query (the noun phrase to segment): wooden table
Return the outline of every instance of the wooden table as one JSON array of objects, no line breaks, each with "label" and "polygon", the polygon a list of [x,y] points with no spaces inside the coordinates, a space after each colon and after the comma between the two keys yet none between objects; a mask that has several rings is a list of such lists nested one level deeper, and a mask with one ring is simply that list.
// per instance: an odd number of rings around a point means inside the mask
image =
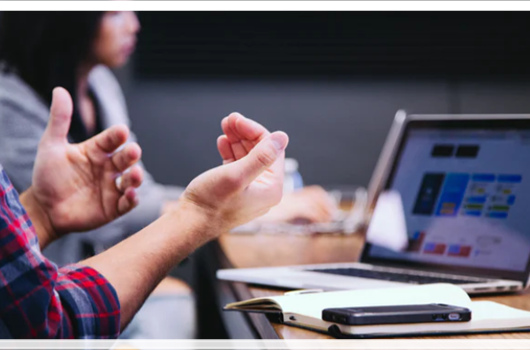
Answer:
[{"label": "wooden table", "polygon": [[[228,234],[220,237],[218,241],[212,243],[219,263],[218,268],[236,267],[240,268],[340,262],[350,262],[358,260],[363,244],[363,239],[361,235],[344,236],[325,235],[305,236],[283,235],[256,235]],[[228,334],[231,338],[256,337],[267,339],[329,339],[328,335],[318,333],[270,321],[264,314],[250,314],[234,312],[223,312],[224,324]],[[235,282],[217,281],[217,286],[219,298],[218,303],[222,308],[226,303],[256,297],[284,294],[285,290],[275,289]],[[477,297],[472,300],[490,300],[518,308],[530,311],[530,292],[517,294]],[[470,338],[495,338],[530,339],[530,332],[516,332],[510,333],[477,335],[469,336],[450,336],[455,339]]]}]

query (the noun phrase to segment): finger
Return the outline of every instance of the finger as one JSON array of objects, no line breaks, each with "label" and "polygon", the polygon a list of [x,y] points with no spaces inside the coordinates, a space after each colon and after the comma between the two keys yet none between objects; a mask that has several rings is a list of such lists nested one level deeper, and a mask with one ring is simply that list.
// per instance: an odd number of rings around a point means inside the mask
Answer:
[{"label": "finger", "polygon": [[[236,112],[235,112],[224,118],[221,124],[224,132],[230,142],[235,159],[240,159],[247,155],[254,147],[256,143],[270,133],[264,127],[252,120],[248,119]],[[238,128],[238,125],[241,125],[241,134]]]},{"label": "finger", "polygon": [[337,204],[333,199],[330,194],[326,192],[321,201],[321,205],[326,212],[331,216],[335,215],[335,213],[339,210],[339,206]]},{"label": "finger", "polygon": [[[270,167],[270,171],[275,174],[281,174],[281,179],[283,185],[283,180],[285,169],[285,148],[286,148],[289,141],[289,138],[287,137],[287,143],[277,159]],[[284,132],[280,132],[276,131],[268,137],[275,135],[274,137],[280,137],[276,134],[280,134],[286,136],[288,135]],[[282,137],[284,136],[279,136]]]},{"label": "finger", "polygon": [[320,222],[329,221],[331,220],[336,209],[336,207],[331,199],[327,193],[322,188],[318,187],[313,189],[311,188],[303,189],[306,193],[306,201],[312,205],[314,211],[318,213]]},{"label": "finger", "polygon": [[241,140],[241,144],[242,144],[247,153],[262,139],[270,134],[270,133],[265,127],[258,123],[250,119],[242,117],[234,120],[232,128],[236,130],[236,133]]},{"label": "finger", "polygon": [[52,93],[52,103],[50,109],[50,115],[47,127],[42,138],[42,142],[63,142],[67,141],[67,136],[69,131],[73,109],[73,105],[72,100],[68,91],[60,87],[56,87]]},{"label": "finger", "polygon": [[124,194],[119,198],[118,203],[118,212],[122,215],[128,212],[138,205],[138,200],[136,192],[134,189],[129,187],[130,188],[127,188]]},{"label": "finger", "polygon": [[265,170],[270,167],[276,174],[283,174],[283,164],[277,164],[276,161],[281,158],[283,158],[285,148],[287,147],[288,141],[288,135],[282,132],[275,132],[264,139],[254,147],[250,153],[239,161],[232,164],[237,165],[237,169],[234,171],[239,171],[243,179],[243,184],[245,187],[253,181]]},{"label": "finger", "polygon": [[317,217],[318,222],[328,222],[332,220],[332,212],[327,207],[323,207],[323,206],[317,203],[315,203],[315,210],[314,208],[315,214],[316,219]]},{"label": "finger", "polygon": [[331,215],[324,210],[322,208],[317,202],[306,202],[300,209],[299,217],[303,219],[313,222],[317,223],[328,222],[331,220]]},{"label": "finger", "polygon": [[235,118],[239,118],[240,114],[233,113],[229,115],[231,116],[226,117],[222,120],[221,125],[223,132],[231,143],[239,142],[240,140],[234,129],[231,128],[229,120]]},{"label": "finger", "polygon": [[241,140],[241,143],[246,152],[249,153],[254,147],[258,142],[259,141],[255,141]]},{"label": "finger", "polygon": [[112,161],[114,165],[119,172],[123,172],[139,161],[141,157],[141,150],[140,146],[136,143],[129,143],[121,150],[112,155]]},{"label": "finger", "polygon": [[246,119],[243,115],[237,112],[232,112],[228,117],[228,125],[237,136],[239,138],[241,138],[237,129],[236,125],[239,120],[243,120]]},{"label": "finger", "polygon": [[249,153],[242,144],[241,142],[237,142],[231,144],[232,151],[234,155],[236,160],[238,160],[244,157]]},{"label": "finger", "polygon": [[131,170],[126,173],[122,175],[118,188],[121,192],[125,192],[126,189],[130,187],[134,188],[138,188],[141,184],[143,180],[143,170],[140,166],[136,165]]},{"label": "finger", "polygon": [[241,140],[255,141],[259,141],[270,134],[270,133],[265,127],[258,123],[250,119],[242,117],[244,118],[240,118],[234,119],[233,124],[236,131]]},{"label": "finger", "polygon": [[330,222],[332,218],[329,214],[321,212],[317,210],[316,209],[313,213],[312,217],[309,220],[314,223],[323,223]]},{"label": "finger", "polygon": [[129,134],[129,128],[124,125],[115,125],[108,129],[93,137],[86,141],[90,148],[96,148],[103,151],[107,153],[111,153],[113,152],[126,142]]},{"label": "finger", "polygon": [[229,163],[235,160],[235,157],[232,150],[231,145],[226,135],[221,135],[217,140],[217,147],[224,164],[225,164]]},{"label": "finger", "polygon": [[326,221],[321,217],[321,215],[315,212],[314,212],[306,211],[308,212],[301,213],[297,216],[288,221],[293,222],[300,220],[306,221],[309,223],[321,223]]},{"label": "finger", "polygon": [[333,200],[329,193],[321,187],[316,185],[312,185],[304,188],[303,191],[305,191],[315,203],[318,203],[321,208],[327,212],[333,212],[337,207],[336,203]]}]

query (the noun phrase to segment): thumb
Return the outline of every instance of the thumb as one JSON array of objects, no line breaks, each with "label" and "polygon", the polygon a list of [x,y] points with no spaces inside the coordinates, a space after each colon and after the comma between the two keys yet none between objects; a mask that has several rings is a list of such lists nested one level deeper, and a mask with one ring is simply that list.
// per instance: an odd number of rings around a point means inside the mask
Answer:
[{"label": "thumb", "polygon": [[279,131],[271,134],[258,143],[249,153],[249,154],[238,161],[231,163],[239,168],[240,173],[244,183],[245,187],[253,181],[264,171],[268,168],[273,168],[272,170],[276,172],[284,172],[283,164],[275,164],[276,160],[283,156],[285,148],[286,148],[289,140],[286,133]]},{"label": "thumb", "polygon": [[67,90],[61,87],[58,87],[53,90],[52,97],[52,103],[50,109],[50,115],[47,127],[42,139],[43,142],[53,142],[66,141],[70,126],[73,110],[73,105],[71,97]]}]

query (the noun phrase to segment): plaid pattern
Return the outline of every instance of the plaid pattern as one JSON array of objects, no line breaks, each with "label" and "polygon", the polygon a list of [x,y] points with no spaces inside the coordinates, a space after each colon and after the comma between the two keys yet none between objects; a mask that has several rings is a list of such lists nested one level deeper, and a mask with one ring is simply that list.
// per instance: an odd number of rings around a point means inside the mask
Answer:
[{"label": "plaid pattern", "polygon": [[41,254],[37,237],[30,219],[21,204],[17,193],[0,165],[0,335],[16,338],[117,338],[120,330],[120,307],[117,295],[114,289],[105,278],[92,268],[76,265],[70,265],[60,269]]}]

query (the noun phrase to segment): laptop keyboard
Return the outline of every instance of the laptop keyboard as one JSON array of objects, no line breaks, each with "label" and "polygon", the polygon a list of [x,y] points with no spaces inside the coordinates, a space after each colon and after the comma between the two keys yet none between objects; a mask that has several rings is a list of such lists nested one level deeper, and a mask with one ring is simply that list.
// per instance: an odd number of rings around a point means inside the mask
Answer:
[{"label": "laptop keyboard", "polygon": [[414,284],[445,283],[457,284],[480,283],[484,283],[490,281],[486,279],[460,277],[443,277],[439,276],[415,274],[397,273],[385,271],[350,268],[333,268],[331,269],[313,269],[309,271],[355,277],[359,277],[371,279],[383,280],[397,282],[402,282]]}]

